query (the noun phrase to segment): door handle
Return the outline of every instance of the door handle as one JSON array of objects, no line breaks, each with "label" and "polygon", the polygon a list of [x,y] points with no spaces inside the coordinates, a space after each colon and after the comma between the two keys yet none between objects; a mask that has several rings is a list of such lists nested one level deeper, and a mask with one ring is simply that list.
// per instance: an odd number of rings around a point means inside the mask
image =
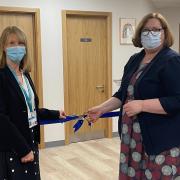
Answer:
[{"label": "door handle", "polygon": [[99,85],[95,87],[97,88],[96,89],[100,91],[100,92],[104,92],[104,85]]}]

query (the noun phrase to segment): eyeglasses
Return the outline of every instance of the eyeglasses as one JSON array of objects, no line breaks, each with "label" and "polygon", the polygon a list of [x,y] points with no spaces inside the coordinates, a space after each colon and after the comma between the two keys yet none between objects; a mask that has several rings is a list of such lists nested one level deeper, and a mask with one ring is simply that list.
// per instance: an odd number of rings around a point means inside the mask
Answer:
[{"label": "eyeglasses", "polygon": [[142,35],[146,36],[150,34],[148,33],[150,33],[154,36],[161,34],[159,33],[164,29],[162,28],[154,28],[152,29],[143,29],[142,31]]}]

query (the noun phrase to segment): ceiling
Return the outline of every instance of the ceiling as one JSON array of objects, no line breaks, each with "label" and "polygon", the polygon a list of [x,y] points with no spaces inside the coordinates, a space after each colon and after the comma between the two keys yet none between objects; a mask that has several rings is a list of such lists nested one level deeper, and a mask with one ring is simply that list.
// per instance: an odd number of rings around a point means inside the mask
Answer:
[{"label": "ceiling", "polygon": [[179,7],[180,9],[180,0],[151,0],[153,3],[155,7],[160,8],[175,7]]}]

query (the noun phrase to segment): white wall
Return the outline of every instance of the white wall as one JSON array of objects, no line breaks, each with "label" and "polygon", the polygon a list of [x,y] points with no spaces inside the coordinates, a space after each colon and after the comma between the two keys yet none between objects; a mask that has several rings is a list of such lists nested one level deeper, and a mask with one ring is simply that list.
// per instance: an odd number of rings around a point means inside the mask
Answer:
[{"label": "white wall", "polygon": [[[41,28],[42,50],[42,60],[43,80],[43,84],[44,106],[49,108],[56,109],[63,107],[63,66],[62,43],[62,38],[61,17],[61,13],[60,15],[62,9],[73,10],[103,11],[112,12],[113,16],[112,27],[113,25],[113,47],[112,51],[113,55],[112,64],[113,79],[119,79],[122,75],[123,71],[123,67],[127,61],[130,55],[131,55],[140,49],[136,49],[131,45],[119,45],[119,17],[125,17],[130,18],[132,17],[137,19],[137,22],[146,14],[153,11],[154,8],[149,0],[84,0],[25,0],[0,0],[0,6],[10,6],[23,7],[40,8],[41,17]],[[49,125],[45,127],[45,142],[60,140],[64,140],[64,125]],[[117,132],[117,120],[113,120],[113,132]],[[113,85],[113,93],[117,88],[114,83]]]},{"label": "white wall", "polygon": [[169,24],[173,34],[175,41],[173,46],[171,47],[175,50],[179,52],[179,32],[180,16],[180,7],[175,8],[171,7],[172,8],[164,8],[158,9],[158,13],[159,11],[167,20]]}]

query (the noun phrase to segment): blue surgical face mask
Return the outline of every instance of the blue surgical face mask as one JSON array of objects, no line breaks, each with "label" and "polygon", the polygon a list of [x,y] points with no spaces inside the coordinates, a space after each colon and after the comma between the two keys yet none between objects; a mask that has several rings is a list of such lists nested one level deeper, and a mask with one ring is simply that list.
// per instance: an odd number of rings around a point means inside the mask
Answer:
[{"label": "blue surgical face mask", "polygon": [[9,59],[13,62],[17,64],[21,64],[20,63],[25,55],[26,55],[26,50],[25,46],[13,46],[15,47],[10,47],[6,48],[6,54]]},{"label": "blue surgical face mask", "polygon": [[154,32],[154,36],[150,31],[147,35],[144,35],[143,31],[141,34],[141,42],[142,46],[146,49],[153,49],[159,47],[161,44],[161,32],[155,33]]}]

